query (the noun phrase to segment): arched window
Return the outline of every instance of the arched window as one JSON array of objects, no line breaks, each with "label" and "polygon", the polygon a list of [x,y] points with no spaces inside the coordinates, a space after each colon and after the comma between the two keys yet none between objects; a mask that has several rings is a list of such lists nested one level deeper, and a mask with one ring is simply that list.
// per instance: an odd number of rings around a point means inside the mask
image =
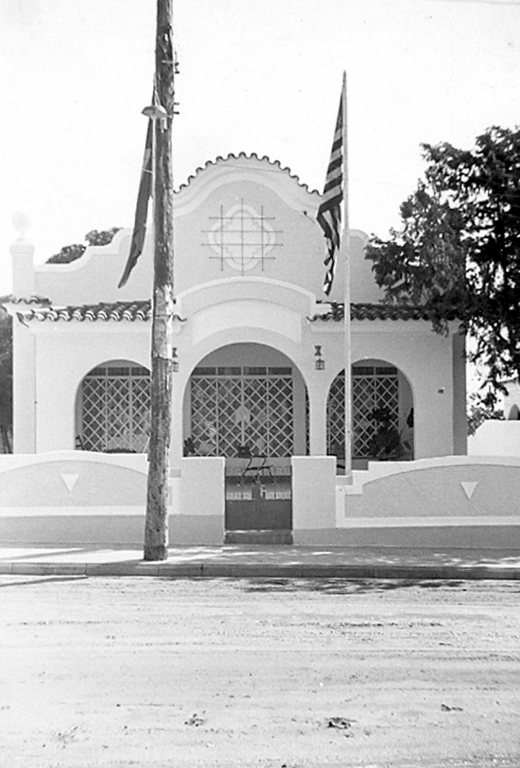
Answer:
[{"label": "arched window", "polygon": [[203,358],[192,372],[185,394],[183,419],[185,455],[207,456],[242,457],[248,454],[272,458],[283,458],[294,455],[306,455],[308,435],[308,415],[306,386],[300,371],[286,355],[272,347],[258,343],[236,343],[217,348]]},{"label": "arched window", "polygon": [[508,415],[507,419],[510,420],[520,420],[520,411],[517,405],[515,403],[511,408]]},{"label": "arched window", "polygon": [[293,372],[291,367],[236,366],[232,367],[203,367],[194,369],[191,379],[191,436],[198,454],[206,455],[236,456],[238,450],[243,448],[255,454],[273,457],[292,455],[294,438],[293,411]]},{"label": "arched window", "polygon": [[[352,459],[413,459],[413,406],[411,389],[406,379],[397,368],[382,361],[369,361],[352,365],[352,428],[353,432]],[[331,384],[327,404],[327,451],[329,455],[344,457],[345,425],[345,396],[344,371],[341,371]]]},{"label": "arched window", "polygon": [[116,361],[104,364],[90,371],[83,380],[80,387],[77,412],[78,428],[78,447],[88,451],[109,452],[141,453],[146,451],[148,446],[150,415],[150,373],[146,368],[129,363]]}]

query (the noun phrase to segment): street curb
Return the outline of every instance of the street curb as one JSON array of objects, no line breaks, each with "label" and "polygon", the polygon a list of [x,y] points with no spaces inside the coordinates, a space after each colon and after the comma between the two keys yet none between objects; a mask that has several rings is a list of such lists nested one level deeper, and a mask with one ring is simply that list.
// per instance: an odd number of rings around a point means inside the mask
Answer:
[{"label": "street curb", "polygon": [[176,578],[259,578],[350,579],[377,579],[415,581],[428,580],[520,580],[520,568],[489,565],[463,565],[459,566],[366,564],[316,564],[294,563],[284,564],[262,563],[192,563],[145,562],[141,561],[117,563],[58,563],[8,562],[0,562],[0,575],[83,576],[126,576]]}]

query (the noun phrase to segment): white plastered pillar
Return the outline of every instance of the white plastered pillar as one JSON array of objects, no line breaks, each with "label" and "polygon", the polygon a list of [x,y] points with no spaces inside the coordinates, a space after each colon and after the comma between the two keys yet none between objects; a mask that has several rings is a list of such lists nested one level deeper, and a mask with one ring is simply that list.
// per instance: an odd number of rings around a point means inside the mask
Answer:
[{"label": "white plastered pillar", "polygon": [[[15,453],[36,453],[36,339],[28,325],[21,322],[17,317],[16,312],[12,310],[13,318],[13,448]],[[19,241],[11,245],[10,250],[12,261],[13,293],[17,299],[30,299],[34,294],[34,246],[24,240],[22,228]]]},{"label": "white plastered pillar", "polygon": [[326,409],[328,390],[327,381],[323,376],[322,372],[316,372],[316,375],[309,377],[308,384],[309,408],[309,419],[310,433],[309,448],[311,456],[321,456],[326,455],[327,451],[326,441],[327,437]]},{"label": "white plastered pillar", "polygon": [[13,334],[14,338],[13,351],[13,449],[15,453],[36,453],[36,338],[28,327],[23,325],[15,315],[13,319]]},{"label": "white plastered pillar", "polygon": [[170,454],[170,464],[172,468],[176,468],[180,467],[183,451],[184,419],[183,409],[184,393],[186,385],[186,377],[182,369],[172,374],[172,416],[171,431]]}]

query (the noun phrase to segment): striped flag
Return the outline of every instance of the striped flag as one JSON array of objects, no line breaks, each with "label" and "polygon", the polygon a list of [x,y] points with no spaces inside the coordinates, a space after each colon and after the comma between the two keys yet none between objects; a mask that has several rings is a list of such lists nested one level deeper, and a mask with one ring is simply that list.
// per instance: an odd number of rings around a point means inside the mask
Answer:
[{"label": "striped flag", "polygon": [[343,200],[343,155],[344,151],[343,142],[343,123],[344,117],[343,112],[344,96],[342,92],[329,164],[322,199],[317,215],[317,221],[323,230],[327,245],[328,255],[324,262],[326,269],[323,289],[325,294],[329,296],[332,286],[340,245],[341,233],[341,204]]},{"label": "striped flag", "polygon": [[153,170],[152,166],[153,160],[152,155],[153,135],[154,125],[150,118],[148,125],[143,163],[136,207],[133,231],[129,255],[127,261],[123,274],[118,285],[118,289],[125,285],[143,250],[146,233],[146,227],[149,201],[152,194]]}]

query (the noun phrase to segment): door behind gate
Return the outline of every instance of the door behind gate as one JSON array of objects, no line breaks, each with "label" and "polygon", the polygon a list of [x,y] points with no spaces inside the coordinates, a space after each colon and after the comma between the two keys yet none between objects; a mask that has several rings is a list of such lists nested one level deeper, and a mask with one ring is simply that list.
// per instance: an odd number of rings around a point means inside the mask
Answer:
[{"label": "door behind gate", "polygon": [[191,433],[196,452],[200,455],[226,456],[225,483],[226,515],[225,522],[227,531],[289,531],[292,527],[292,493],[290,456],[293,452],[294,431],[293,420],[293,380],[291,367],[223,367],[195,369],[191,381]]},{"label": "door behind gate", "polygon": [[292,527],[292,492],[290,459],[268,459],[264,457],[226,459],[225,472],[225,526],[227,531],[275,531],[290,531]]}]

